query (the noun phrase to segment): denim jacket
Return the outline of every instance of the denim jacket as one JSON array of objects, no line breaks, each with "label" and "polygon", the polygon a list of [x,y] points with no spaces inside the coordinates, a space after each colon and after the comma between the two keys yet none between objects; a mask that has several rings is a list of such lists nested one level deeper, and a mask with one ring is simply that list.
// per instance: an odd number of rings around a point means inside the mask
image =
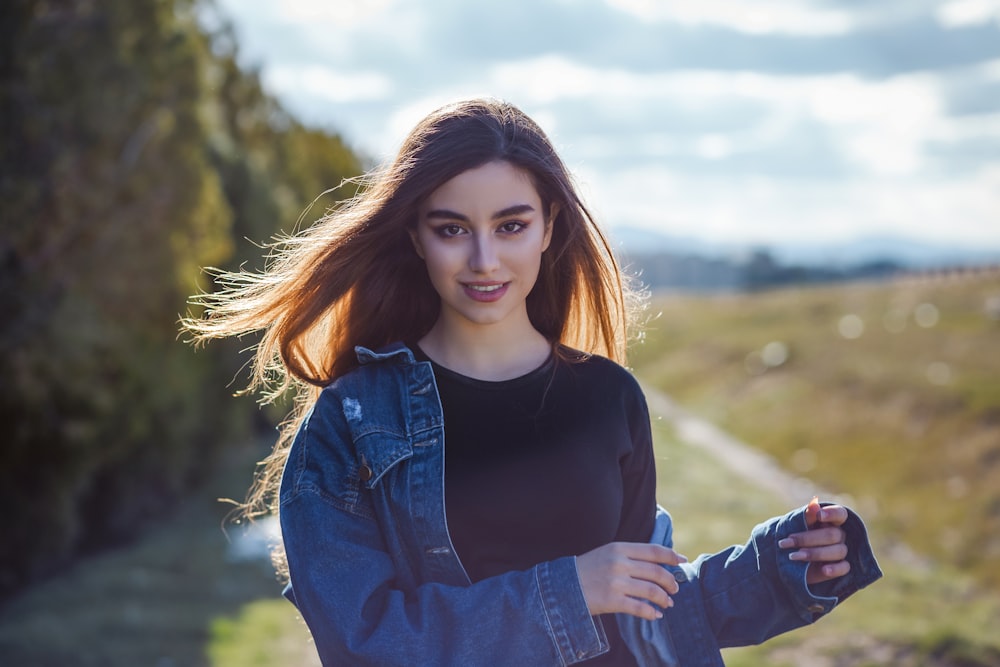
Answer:
[{"label": "denim jacket", "polygon": [[[279,495],[281,527],[291,580],[284,594],[301,610],[324,665],[472,665],[563,666],[582,662],[609,650],[602,620],[589,615],[573,555],[471,583],[448,535],[444,493],[444,426],[441,406],[430,363],[416,361],[411,351],[399,343],[377,352],[357,347],[360,367],[326,387],[297,434],[286,462]],[[620,633],[641,665],[721,665],[719,646],[755,643],[823,616],[842,599],[880,576],[860,520],[852,515],[848,525],[852,572],[819,597],[805,586],[805,563],[789,561],[775,546],[780,538],[805,528],[802,510],[755,527],[749,543],[672,569],[681,586],[674,605],[657,623],[617,614]],[[673,537],[669,514],[660,510],[652,540],[669,546]]]}]

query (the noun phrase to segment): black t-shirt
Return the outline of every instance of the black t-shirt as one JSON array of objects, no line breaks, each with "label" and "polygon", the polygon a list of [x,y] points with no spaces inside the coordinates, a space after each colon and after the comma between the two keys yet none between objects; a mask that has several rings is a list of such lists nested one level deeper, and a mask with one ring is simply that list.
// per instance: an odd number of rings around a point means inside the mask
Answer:
[{"label": "black t-shirt", "polygon": [[[563,347],[539,368],[521,377],[501,382],[475,380],[432,363],[445,417],[445,495],[449,531],[459,558],[473,581],[566,556],[579,555],[613,541],[647,542],[652,534],[655,504],[655,472],[647,407],[637,381],[624,369],[604,357],[584,355]],[[588,664],[601,665],[635,664],[620,640],[614,620],[609,617],[604,623],[613,651]],[[412,346],[419,360],[429,360],[420,349]]]}]

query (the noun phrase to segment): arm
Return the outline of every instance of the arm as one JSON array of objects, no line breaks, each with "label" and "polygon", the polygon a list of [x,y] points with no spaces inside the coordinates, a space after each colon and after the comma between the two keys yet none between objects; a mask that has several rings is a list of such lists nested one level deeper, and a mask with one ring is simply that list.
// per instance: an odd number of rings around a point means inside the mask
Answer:
[{"label": "arm", "polygon": [[[880,578],[882,574],[872,553],[864,525],[857,515],[844,508],[845,518],[840,526],[847,546],[846,568],[836,561],[837,570],[847,570],[845,575],[831,577],[810,562],[813,556],[801,560],[788,557],[798,548],[795,544],[807,530],[806,510],[802,508],[755,526],[746,545],[731,547],[715,554],[703,555],[694,562],[671,568],[680,588],[673,596],[674,606],[664,611],[664,620],[651,622],[619,614],[616,618],[621,632],[640,665],[670,666],[692,664],[722,666],[720,647],[756,644],[776,635],[815,622],[850,595]],[[652,542],[672,546],[672,522],[666,510],[659,509]],[[816,582],[807,584],[807,577]]]},{"label": "arm", "polygon": [[656,479],[649,414],[641,389],[631,376],[626,376],[625,390],[621,392],[623,423],[629,438],[622,438],[619,460],[622,494],[621,514],[614,542],[578,557],[578,568],[583,589],[593,614],[624,612],[650,620],[663,617],[659,609],[674,605],[669,595],[677,592],[677,585],[672,576],[662,565],[676,565],[688,559],[662,544],[649,544],[654,525]]},{"label": "arm", "polygon": [[[870,546],[865,526],[859,517],[845,508],[837,508],[844,513],[841,526],[847,553],[838,557],[816,556],[815,561],[833,560],[833,576],[824,574],[810,556],[802,559],[791,559],[795,544],[808,530],[805,507],[773,519],[755,527],[747,544],[699,559],[695,572],[713,631],[721,646],[735,646],[759,643],[778,634],[815,622],[848,597],[882,576]],[[835,546],[835,554],[843,554]],[[835,575],[846,570],[842,577]]]}]

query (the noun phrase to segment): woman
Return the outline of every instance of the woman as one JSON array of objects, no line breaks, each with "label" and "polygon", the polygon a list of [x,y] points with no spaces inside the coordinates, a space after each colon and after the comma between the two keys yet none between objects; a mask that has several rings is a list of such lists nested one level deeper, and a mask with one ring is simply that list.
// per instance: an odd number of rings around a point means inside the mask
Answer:
[{"label": "woman", "polygon": [[807,522],[802,509],[754,529],[749,548],[734,548],[690,563],[671,549],[669,516],[656,508],[654,464],[647,407],[636,381],[623,368],[628,317],[634,302],[605,239],[575,191],[570,176],[541,129],[518,109],[502,102],[475,99],[441,108],[416,125],[389,168],[372,176],[359,196],[286,244],[264,275],[224,275],[227,290],[201,298],[207,317],[185,322],[202,339],[263,331],[256,358],[255,383],[278,377],[277,394],[292,385],[300,390],[299,408],[257,480],[251,507],[279,510],[290,583],[285,593],[301,610],[325,664],[408,665],[721,664],[718,646],[754,642],[813,620],[879,575],[859,519],[841,506],[828,506]]}]

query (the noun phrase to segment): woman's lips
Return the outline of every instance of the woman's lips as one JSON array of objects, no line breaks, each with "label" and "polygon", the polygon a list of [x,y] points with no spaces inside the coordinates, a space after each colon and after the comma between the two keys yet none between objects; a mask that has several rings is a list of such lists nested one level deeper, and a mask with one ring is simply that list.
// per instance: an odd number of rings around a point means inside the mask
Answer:
[{"label": "woman's lips", "polygon": [[467,296],[472,299],[479,302],[493,302],[501,299],[507,290],[510,283],[505,283],[495,282],[493,283],[463,283],[463,287]]}]

